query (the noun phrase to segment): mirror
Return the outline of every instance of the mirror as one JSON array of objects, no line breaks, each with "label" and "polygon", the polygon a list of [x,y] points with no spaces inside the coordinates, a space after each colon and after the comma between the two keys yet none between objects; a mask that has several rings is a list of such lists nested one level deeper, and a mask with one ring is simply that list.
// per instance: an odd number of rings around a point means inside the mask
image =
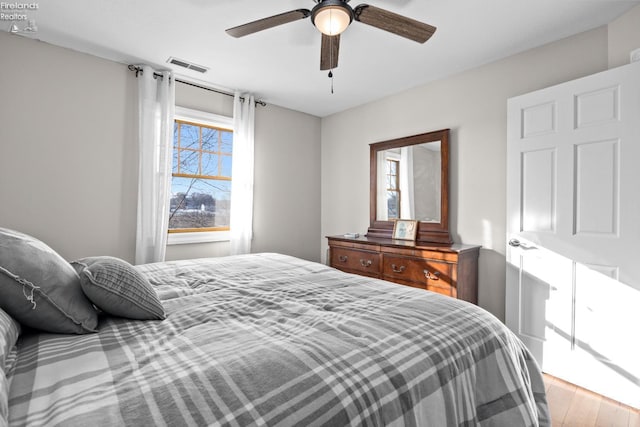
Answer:
[{"label": "mirror", "polygon": [[451,244],[448,227],[448,183],[449,129],[445,129],[413,136],[370,144],[370,227],[366,236],[391,238],[394,219],[413,219],[419,222],[418,234],[416,240],[421,243]]},{"label": "mirror", "polygon": [[412,219],[428,222],[440,222],[441,216],[441,141],[434,141],[426,143],[377,151],[377,189],[376,200],[377,206],[376,220],[383,221],[398,219]]}]

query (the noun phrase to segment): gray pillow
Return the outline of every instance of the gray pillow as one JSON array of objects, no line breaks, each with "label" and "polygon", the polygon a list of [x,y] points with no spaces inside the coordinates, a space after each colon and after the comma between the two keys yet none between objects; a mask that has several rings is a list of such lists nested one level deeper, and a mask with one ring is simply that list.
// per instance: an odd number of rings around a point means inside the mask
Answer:
[{"label": "gray pillow", "polygon": [[47,245],[34,237],[12,230],[0,228],[0,307],[20,323],[33,328],[56,333],[82,333],[95,332],[98,321],[97,312],[82,292],[79,277],[69,263]]},{"label": "gray pillow", "polygon": [[164,309],[154,289],[145,276],[129,263],[118,258],[106,256],[84,258],[71,262],[81,278],[81,287],[85,294],[97,308],[110,315],[139,320],[161,320],[165,318]]}]

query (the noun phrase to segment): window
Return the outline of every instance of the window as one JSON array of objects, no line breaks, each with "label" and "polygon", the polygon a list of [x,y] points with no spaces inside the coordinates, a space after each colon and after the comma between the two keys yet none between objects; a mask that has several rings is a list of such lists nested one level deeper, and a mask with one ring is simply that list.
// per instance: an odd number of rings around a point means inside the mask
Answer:
[{"label": "window", "polygon": [[399,173],[399,161],[397,160],[387,159],[386,166],[387,197],[387,215],[388,219],[396,219],[400,218],[400,196]]},{"label": "window", "polygon": [[172,181],[169,211],[169,243],[190,243],[206,241],[227,240],[230,221],[230,211],[232,168],[232,152],[233,138],[232,119],[207,113],[176,107],[176,114],[174,124]]}]

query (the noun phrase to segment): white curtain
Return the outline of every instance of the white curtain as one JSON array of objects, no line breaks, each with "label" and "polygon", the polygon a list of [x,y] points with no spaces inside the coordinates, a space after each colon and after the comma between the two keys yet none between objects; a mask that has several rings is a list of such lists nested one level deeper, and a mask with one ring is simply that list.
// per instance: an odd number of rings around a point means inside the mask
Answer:
[{"label": "white curtain", "polygon": [[241,94],[236,92],[234,98],[234,125],[232,171],[230,221],[230,255],[250,253],[251,249],[253,209],[254,165],[254,128],[255,106],[254,96],[250,94]]},{"label": "white curtain", "polygon": [[170,71],[159,72],[146,65],[141,67],[142,73],[138,75],[139,115],[139,159],[138,192],[136,248],[135,260],[136,264],[164,261],[167,241],[168,216],[171,182],[173,125],[175,105],[175,82]]},{"label": "white curtain", "polygon": [[399,182],[401,195],[401,208],[402,218],[407,219],[416,219],[415,210],[414,190],[413,151],[413,147],[402,147],[400,153],[400,171]]},{"label": "white curtain", "polygon": [[376,200],[377,210],[376,208],[377,216],[377,220],[385,221],[388,220],[388,210],[387,179],[387,159],[385,155],[386,151],[379,151],[377,157],[377,180],[376,187],[377,191]]}]

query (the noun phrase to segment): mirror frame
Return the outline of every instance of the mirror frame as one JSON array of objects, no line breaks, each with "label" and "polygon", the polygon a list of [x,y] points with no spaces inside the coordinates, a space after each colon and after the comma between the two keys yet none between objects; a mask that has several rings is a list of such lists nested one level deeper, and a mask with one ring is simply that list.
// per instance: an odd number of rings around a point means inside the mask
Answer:
[{"label": "mirror frame", "polygon": [[440,223],[420,221],[416,240],[419,244],[428,244],[449,245],[453,243],[450,236],[449,229],[449,140],[450,128],[436,131],[374,143],[370,144],[370,226],[367,233],[367,237],[392,238],[394,221],[387,221],[377,220],[377,157],[379,151],[437,141],[441,141],[441,214]]}]

